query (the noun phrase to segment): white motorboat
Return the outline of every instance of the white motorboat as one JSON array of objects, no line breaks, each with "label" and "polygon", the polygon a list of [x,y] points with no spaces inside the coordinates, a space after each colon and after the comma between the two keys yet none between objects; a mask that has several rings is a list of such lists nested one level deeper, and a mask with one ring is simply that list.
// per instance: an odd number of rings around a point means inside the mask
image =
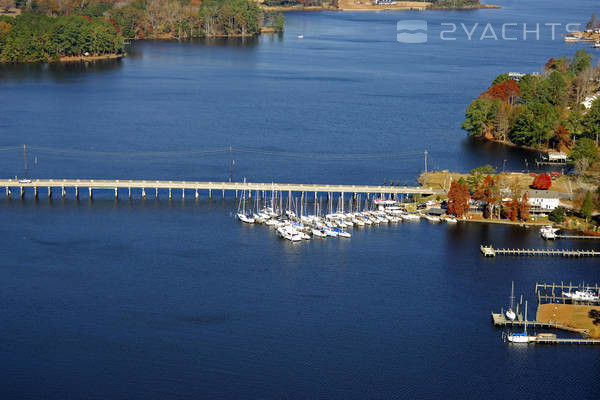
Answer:
[{"label": "white motorboat", "polygon": [[443,220],[447,223],[452,223],[450,224],[456,223],[458,222],[456,218],[454,217],[448,216]]},{"label": "white motorboat", "polygon": [[323,231],[319,229],[312,229],[312,232],[313,236],[321,238],[326,238],[327,236],[327,234]]},{"label": "white motorboat", "polygon": [[548,226],[544,226],[540,229],[540,233],[543,239],[548,240],[553,240],[557,238],[557,232],[560,230],[557,228],[555,228],[549,225]]},{"label": "white motorboat", "polygon": [[420,216],[415,214],[407,213],[403,214],[401,216],[404,221],[418,221],[420,220]]},{"label": "white motorboat", "polygon": [[303,39],[304,37],[305,36],[301,34],[296,37],[299,39]]},{"label": "white motorboat", "polygon": [[429,222],[436,223],[440,222],[440,217],[430,215],[426,214],[425,213],[424,218]]},{"label": "white motorboat", "polygon": [[297,230],[292,227],[288,225],[284,225],[286,226],[279,227],[277,230],[281,237],[290,241],[295,242],[303,240],[303,236]]},{"label": "white motorboat", "polygon": [[591,47],[595,49],[600,49],[600,41],[596,41]]},{"label": "white motorboat", "polygon": [[562,295],[575,301],[583,301],[598,302],[600,299],[600,297],[591,290],[589,289],[582,290],[577,290],[574,292],[563,292]]}]

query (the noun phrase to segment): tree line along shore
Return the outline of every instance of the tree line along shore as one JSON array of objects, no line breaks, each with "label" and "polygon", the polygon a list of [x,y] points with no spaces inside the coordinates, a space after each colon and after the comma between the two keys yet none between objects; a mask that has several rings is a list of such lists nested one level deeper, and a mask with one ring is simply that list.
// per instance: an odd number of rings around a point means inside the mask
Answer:
[{"label": "tree line along shore", "polygon": [[576,52],[573,58],[562,57],[549,59],[544,66],[541,73],[524,74],[514,73],[498,75],[483,93],[468,106],[462,128],[468,132],[470,136],[511,145],[545,151],[555,151],[569,154],[569,160],[577,175],[581,175],[591,166],[598,161],[598,150],[600,131],[600,66],[594,66],[592,56],[584,48]]},{"label": "tree line along shore", "polygon": [[81,59],[116,58],[124,55],[124,44],[126,40],[156,38],[188,39],[198,37],[245,37],[268,33],[282,32],[284,28],[284,15],[261,9],[254,0],[137,0],[133,1],[103,0],[0,0],[0,10],[4,12],[0,17],[0,63],[62,61]]}]

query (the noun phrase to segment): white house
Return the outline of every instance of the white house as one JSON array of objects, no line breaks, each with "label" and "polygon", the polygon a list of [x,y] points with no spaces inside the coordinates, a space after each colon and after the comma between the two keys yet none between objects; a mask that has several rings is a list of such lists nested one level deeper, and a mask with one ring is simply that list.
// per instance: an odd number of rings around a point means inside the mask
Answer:
[{"label": "white house", "polygon": [[559,206],[560,195],[557,191],[547,190],[537,190],[530,189],[521,191],[521,198],[526,192],[528,199],[528,201],[532,209],[531,211],[549,212],[553,210]]}]

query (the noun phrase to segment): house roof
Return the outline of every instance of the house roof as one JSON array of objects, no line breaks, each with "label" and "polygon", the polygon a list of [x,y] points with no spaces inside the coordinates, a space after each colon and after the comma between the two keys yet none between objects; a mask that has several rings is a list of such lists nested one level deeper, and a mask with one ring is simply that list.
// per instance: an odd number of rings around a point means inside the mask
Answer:
[{"label": "house roof", "polygon": [[529,199],[535,199],[533,198],[542,199],[558,199],[560,198],[560,194],[556,191],[548,190],[540,190],[529,189],[521,191],[521,198],[526,192]]}]

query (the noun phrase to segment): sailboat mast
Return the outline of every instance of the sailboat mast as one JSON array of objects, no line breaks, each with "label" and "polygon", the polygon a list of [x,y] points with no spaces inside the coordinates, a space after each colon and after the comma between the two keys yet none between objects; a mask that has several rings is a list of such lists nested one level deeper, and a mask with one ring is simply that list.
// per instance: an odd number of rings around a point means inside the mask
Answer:
[{"label": "sailboat mast", "polygon": [[525,307],[524,322],[524,331],[526,335],[527,333],[527,311],[528,303],[526,299],[525,303]]}]

